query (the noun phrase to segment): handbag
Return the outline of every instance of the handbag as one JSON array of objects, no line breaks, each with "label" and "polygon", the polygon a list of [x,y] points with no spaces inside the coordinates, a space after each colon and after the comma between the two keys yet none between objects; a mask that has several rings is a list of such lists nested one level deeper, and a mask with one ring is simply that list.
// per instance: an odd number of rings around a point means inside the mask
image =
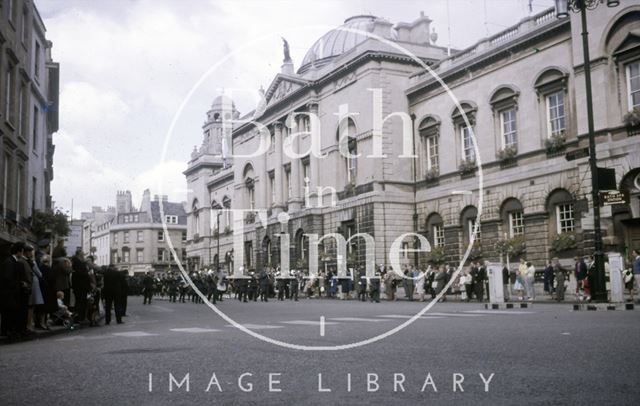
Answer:
[{"label": "handbag", "polygon": [[437,288],[438,282],[435,281],[431,283],[431,288],[435,289]]}]

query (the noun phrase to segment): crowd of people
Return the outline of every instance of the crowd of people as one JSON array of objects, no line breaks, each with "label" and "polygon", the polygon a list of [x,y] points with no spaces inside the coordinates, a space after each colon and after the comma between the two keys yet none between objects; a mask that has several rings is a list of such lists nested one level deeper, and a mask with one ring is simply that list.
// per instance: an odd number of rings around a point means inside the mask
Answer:
[{"label": "crowd of people", "polygon": [[80,324],[97,326],[100,318],[100,303],[104,303],[106,325],[111,322],[111,308],[114,307],[116,320],[120,324],[125,316],[128,290],[126,271],[119,271],[113,266],[97,267],[90,256],[86,258],[80,249],[69,258],[62,244],[58,244],[51,255],[29,244],[18,242],[11,246],[10,255],[0,262],[0,336],[7,337],[11,340],[31,336],[38,330],[47,330],[57,324],[72,328]]}]

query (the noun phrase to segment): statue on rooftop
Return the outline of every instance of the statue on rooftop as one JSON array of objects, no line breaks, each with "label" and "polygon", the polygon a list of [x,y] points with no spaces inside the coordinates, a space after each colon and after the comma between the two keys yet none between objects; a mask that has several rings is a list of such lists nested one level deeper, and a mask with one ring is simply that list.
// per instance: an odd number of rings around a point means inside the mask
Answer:
[{"label": "statue on rooftop", "polygon": [[290,62],[291,60],[289,48],[289,44],[288,44],[287,40],[282,37],[281,37],[283,41],[283,47],[284,57],[283,62]]}]

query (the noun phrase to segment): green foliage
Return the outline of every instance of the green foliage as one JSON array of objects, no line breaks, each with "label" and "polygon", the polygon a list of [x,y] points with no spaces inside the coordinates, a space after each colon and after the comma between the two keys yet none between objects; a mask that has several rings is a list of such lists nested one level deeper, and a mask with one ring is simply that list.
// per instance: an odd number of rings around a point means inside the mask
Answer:
[{"label": "green foliage", "polygon": [[504,239],[496,241],[496,249],[499,254],[503,255],[507,255],[507,254],[511,257],[516,257],[522,255],[526,250],[526,245],[525,241],[524,236],[520,235],[514,237],[510,239]]},{"label": "green foliage", "polygon": [[469,260],[475,260],[480,259],[483,257],[482,248],[480,241],[476,240],[473,245],[468,257]]},{"label": "green foliage", "polygon": [[545,146],[547,153],[553,153],[558,152],[563,150],[565,146],[566,140],[565,133],[560,133],[562,134],[557,134],[553,135],[545,140]]},{"label": "green foliage", "polygon": [[514,146],[508,146],[498,151],[497,156],[500,161],[508,161],[515,158],[517,155],[517,148]]},{"label": "green foliage", "polygon": [[31,230],[38,240],[52,235],[59,237],[64,237],[69,234],[70,230],[66,215],[59,211],[54,212],[49,210],[44,212],[36,211],[32,217],[31,222]]},{"label": "green foliage", "polygon": [[575,233],[571,232],[564,233],[558,234],[551,240],[551,251],[558,253],[571,250],[577,247],[576,237]]},{"label": "green foliage", "polygon": [[428,262],[434,265],[439,265],[444,263],[445,261],[445,251],[443,246],[438,246],[436,247],[432,247],[431,251],[428,254]]},{"label": "green foliage", "polygon": [[640,126],[640,108],[638,107],[633,107],[635,108],[624,115],[623,120],[626,126],[631,127],[636,127]]},{"label": "green foliage", "polygon": [[460,174],[464,175],[472,173],[477,169],[477,165],[475,160],[468,160],[466,159],[461,162],[459,166],[459,170]]}]

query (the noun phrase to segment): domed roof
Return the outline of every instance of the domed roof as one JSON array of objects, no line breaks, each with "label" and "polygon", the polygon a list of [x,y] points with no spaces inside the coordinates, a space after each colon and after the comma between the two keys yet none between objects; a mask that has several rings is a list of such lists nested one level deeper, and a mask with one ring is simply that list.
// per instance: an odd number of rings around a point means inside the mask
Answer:
[{"label": "domed roof", "polygon": [[214,98],[211,107],[212,110],[235,110],[235,105],[232,99],[227,96],[224,93]]},{"label": "domed roof", "polygon": [[387,21],[371,15],[358,15],[345,20],[343,25],[328,32],[318,39],[305,55],[298,73],[302,73],[308,70],[312,66],[319,67],[327,63],[334,58],[339,56],[352,49],[369,38],[364,32],[373,33],[375,28],[376,22],[384,22],[384,25],[388,25],[389,29],[376,34],[385,38],[393,40],[397,39],[397,32]]}]

